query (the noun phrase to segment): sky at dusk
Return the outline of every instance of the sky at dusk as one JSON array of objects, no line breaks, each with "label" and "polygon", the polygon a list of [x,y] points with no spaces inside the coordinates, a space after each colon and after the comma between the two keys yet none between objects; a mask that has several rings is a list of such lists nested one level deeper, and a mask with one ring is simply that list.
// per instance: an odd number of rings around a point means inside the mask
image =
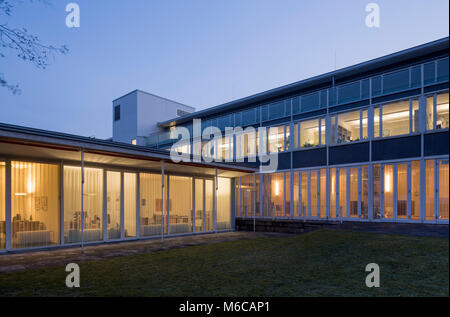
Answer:
[{"label": "sky at dusk", "polygon": [[72,1],[58,0],[46,0],[48,4],[23,0],[21,4],[14,8],[11,17],[0,16],[0,25],[6,22],[9,27],[25,27],[46,43],[56,45],[66,44],[70,52],[66,55],[55,55],[47,69],[42,70],[17,58],[13,52],[5,51],[7,56],[0,59],[0,71],[10,83],[19,83],[22,94],[14,95],[6,88],[0,88],[0,122],[100,138],[107,138],[112,136],[112,100],[135,89],[139,89],[195,107],[199,110],[304,79],[448,36],[449,22],[449,0],[389,0],[375,1],[380,7],[380,28],[369,28],[365,25],[367,1],[355,0],[338,1],[332,0],[131,0],[79,0],[81,19],[81,28],[67,28],[65,6]]}]

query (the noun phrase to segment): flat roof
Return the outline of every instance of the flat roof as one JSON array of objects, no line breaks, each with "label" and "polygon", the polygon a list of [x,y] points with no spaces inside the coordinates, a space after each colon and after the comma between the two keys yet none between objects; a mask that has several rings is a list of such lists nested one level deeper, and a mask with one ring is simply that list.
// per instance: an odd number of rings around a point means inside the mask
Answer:
[{"label": "flat roof", "polygon": [[136,89],[132,91],[113,100],[113,102],[114,102],[127,96],[134,93],[141,93],[149,95],[154,97],[157,98],[171,102],[178,104],[182,106],[190,108],[194,111],[195,111],[195,107],[190,106],[173,100],[163,97],[138,89]]},{"label": "flat roof", "polygon": [[255,172],[257,169],[237,164],[214,162],[210,163],[200,162],[185,162],[175,163],[171,160],[169,151],[123,143],[56,132],[0,123],[0,157],[10,157],[14,159],[24,159],[31,158],[47,160],[57,160],[71,162],[78,162],[81,158],[80,151],[85,152],[85,161],[97,164],[115,165],[133,168],[158,169],[161,165],[161,161],[165,161],[167,172],[213,176],[217,167],[219,176],[228,177],[235,177]]},{"label": "flat roof", "polygon": [[382,68],[398,64],[408,60],[420,58],[441,51],[448,51],[449,47],[449,37],[441,39],[407,49],[354,65],[303,80],[249,96],[223,104],[202,110],[177,118],[158,123],[159,127],[166,127],[186,122],[196,118],[212,115],[219,112],[225,112],[230,111],[256,103],[264,103],[264,100],[271,99],[294,93],[300,90],[315,87],[335,81],[343,80],[353,76],[356,76]]}]

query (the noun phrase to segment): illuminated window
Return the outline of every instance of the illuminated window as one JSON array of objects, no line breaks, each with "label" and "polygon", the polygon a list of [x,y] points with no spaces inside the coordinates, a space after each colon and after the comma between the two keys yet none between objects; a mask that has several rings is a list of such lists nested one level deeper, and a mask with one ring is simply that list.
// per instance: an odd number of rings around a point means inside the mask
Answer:
[{"label": "illuminated window", "polygon": [[107,239],[120,239],[121,235],[121,172],[112,172],[108,171],[107,174]]},{"label": "illuminated window", "polygon": [[301,175],[301,216],[303,217],[307,216],[309,204],[308,206],[308,173],[306,172],[302,172]]},{"label": "illuminated window", "polygon": [[446,94],[441,94],[437,95],[436,110],[436,129],[444,129],[449,128],[449,93],[444,93]]},{"label": "illuminated window", "polygon": [[412,132],[418,132],[419,130],[419,103],[416,99],[412,101]]},{"label": "illuminated window", "polygon": [[280,217],[284,216],[283,203],[284,205],[284,173],[276,173],[270,175],[271,182],[270,185],[270,201],[269,199],[270,207],[270,216],[275,217]]},{"label": "illuminated window", "polygon": [[434,212],[435,204],[435,176],[434,172],[435,168],[435,160],[426,160],[425,163],[425,215],[425,219],[430,221],[435,220],[435,210]]},{"label": "illuminated window", "polygon": [[285,143],[284,142],[284,126],[279,126],[275,127],[270,127],[269,130],[268,142],[269,144],[269,151],[270,153],[283,152],[284,150]]},{"label": "illuminated window", "polygon": [[319,145],[319,121],[320,120],[316,119],[315,120],[311,120],[303,122],[300,123],[300,146],[301,148],[305,148],[317,146]]},{"label": "illuminated window", "polygon": [[217,202],[217,220],[216,229],[221,230],[230,229],[230,219],[231,207],[230,203],[231,199],[231,179],[218,177],[218,181]]},{"label": "illuminated window", "polygon": [[[337,136],[337,143],[343,143],[356,141],[360,140],[361,136],[360,131],[361,124],[360,115],[360,110],[341,114],[338,115]],[[366,128],[367,131],[367,125]]]},{"label": "illuminated window", "polygon": [[125,237],[136,237],[136,230],[137,220],[136,216],[137,196],[137,175],[133,173],[124,173],[124,223]]},{"label": "illuminated window", "polygon": [[382,121],[383,137],[387,137],[392,136],[408,134],[410,133],[409,124],[409,100],[404,101],[383,105],[382,112]]},{"label": "illuminated window", "polygon": [[420,162],[418,161],[413,161],[411,164],[411,219],[414,220],[420,220]]},{"label": "illuminated window", "polygon": [[397,167],[397,217],[401,219],[406,219],[407,217],[407,187],[408,183],[407,179],[407,164],[398,164]]},{"label": "illuminated window", "polygon": [[339,170],[339,213],[341,217],[347,217],[347,169],[343,168]]},{"label": "illuminated window", "polygon": [[427,130],[433,130],[434,128],[434,98],[433,96],[426,98],[426,114]]},{"label": "illuminated window", "polygon": [[384,168],[384,218],[393,218],[393,185],[393,165],[385,165]]},{"label": "illuminated window", "polygon": [[331,218],[335,218],[337,217],[336,210],[336,194],[337,190],[336,181],[336,168],[331,168],[330,171],[330,216]]},{"label": "illuminated window", "polygon": [[376,164],[374,165],[373,166],[373,178],[372,182],[373,186],[373,218],[376,219],[380,219],[381,217],[381,168],[380,164]]},{"label": "illuminated window", "polygon": [[4,249],[6,244],[6,225],[5,218],[6,220],[5,209],[5,164],[4,162],[0,162],[0,249]]},{"label": "illuminated window", "polygon": [[318,215],[318,199],[319,195],[318,194],[319,190],[318,183],[318,171],[311,171],[310,182],[310,200],[311,204],[310,209],[310,216],[313,217],[317,217]]},{"label": "illuminated window", "polygon": [[[162,209],[164,209],[164,214],[167,214],[167,187],[164,187],[164,199],[162,199],[162,176],[159,174],[154,174],[140,173],[139,176],[140,187],[139,185],[140,193],[140,232],[141,236],[146,236],[161,235],[162,231]],[[179,217],[172,217],[172,221],[177,221]],[[167,185],[167,176],[165,176],[165,182]],[[185,196],[183,192],[181,196]],[[165,227],[165,233],[167,227]]]},{"label": "illuminated window", "polygon": [[375,109],[374,107],[374,138],[376,138],[380,137],[380,107],[376,107]]},{"label": "illuminated window", "polygon": [[135,139],[134,138],[131,142],[132,145],[137,145],[137,140]]},{"label": "illuminated window", "polygon": [[[84,242],[95,241],[99,241],[103,239],[102,227],[103,209],[103,169],[85,168],[84,170],[85,178],[83,195],[84,231]],[[81,242],[81,167],[64,166],[64,235],[65,243],[74,243]]]},{"label": "illuminated window", "polygon": [[439,163],[439,206],[438,204],[439,212],[439,220],[449,220],[449,160],[440,160]]}]

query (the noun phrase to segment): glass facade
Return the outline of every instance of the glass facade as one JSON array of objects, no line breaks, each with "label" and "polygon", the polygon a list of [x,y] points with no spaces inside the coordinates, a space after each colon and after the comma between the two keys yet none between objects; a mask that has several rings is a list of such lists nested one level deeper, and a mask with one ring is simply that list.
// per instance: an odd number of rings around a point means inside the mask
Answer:
[{"label": "glass facade", "polygon": [[84,242],[98,241],[103,240],[103,170],[94,168],[84,168],[83,205],[83,217],[82,214],[81,190],[82,178],[81,167],[64,166],[64,237],[65,243],[76,243],[81,242],[81,227],[83,222],[83,238]]},{"label": "glass facade", "polygon": [[194,219],[193,216],[193,177],[175,176],[169,176],[170,195],[169,200],[170,218],[169,233],[172,234],[188,233],[193,232]]},{"label": "glass facade", "polygon": [[107,237],[109,240],[114,239],[121,239],[121,173],[108,171],[107,174]]}]

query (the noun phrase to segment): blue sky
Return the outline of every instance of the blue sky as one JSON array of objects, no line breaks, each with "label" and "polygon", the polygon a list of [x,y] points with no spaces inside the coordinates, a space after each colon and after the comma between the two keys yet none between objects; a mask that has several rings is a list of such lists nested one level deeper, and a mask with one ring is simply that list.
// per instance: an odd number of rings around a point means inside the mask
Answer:
[{"label": "blue sky", "polygon": [[41,70],[18,59],[12,54],[0,59],[0,71],[11,83],[19,83],[23,94],[14,96],[7,89],[0,89],[0,122],[108,139],[112,133],[112,100],[134,89],[140,89],[202,109],[330,71],[448,36],[449,20],[449,0],[391,0],[373,1],[380,5],[381,28],[369,28],[365,26],[365,5],[372,1],[350,0],[343,1],[327,0],[94,0],[77,0],[81,10],[81,27],[69,29],[65,24],[65,6],[72,1],[58,0],[46,0],[49,5],[23,0],[22,5],[16,7],[11,18],[0,17],[0,21],[7,21],[10,26],[26,27],[48,44],[67,44],[70,51],[67,56],[55,56],[48,68]]}]

